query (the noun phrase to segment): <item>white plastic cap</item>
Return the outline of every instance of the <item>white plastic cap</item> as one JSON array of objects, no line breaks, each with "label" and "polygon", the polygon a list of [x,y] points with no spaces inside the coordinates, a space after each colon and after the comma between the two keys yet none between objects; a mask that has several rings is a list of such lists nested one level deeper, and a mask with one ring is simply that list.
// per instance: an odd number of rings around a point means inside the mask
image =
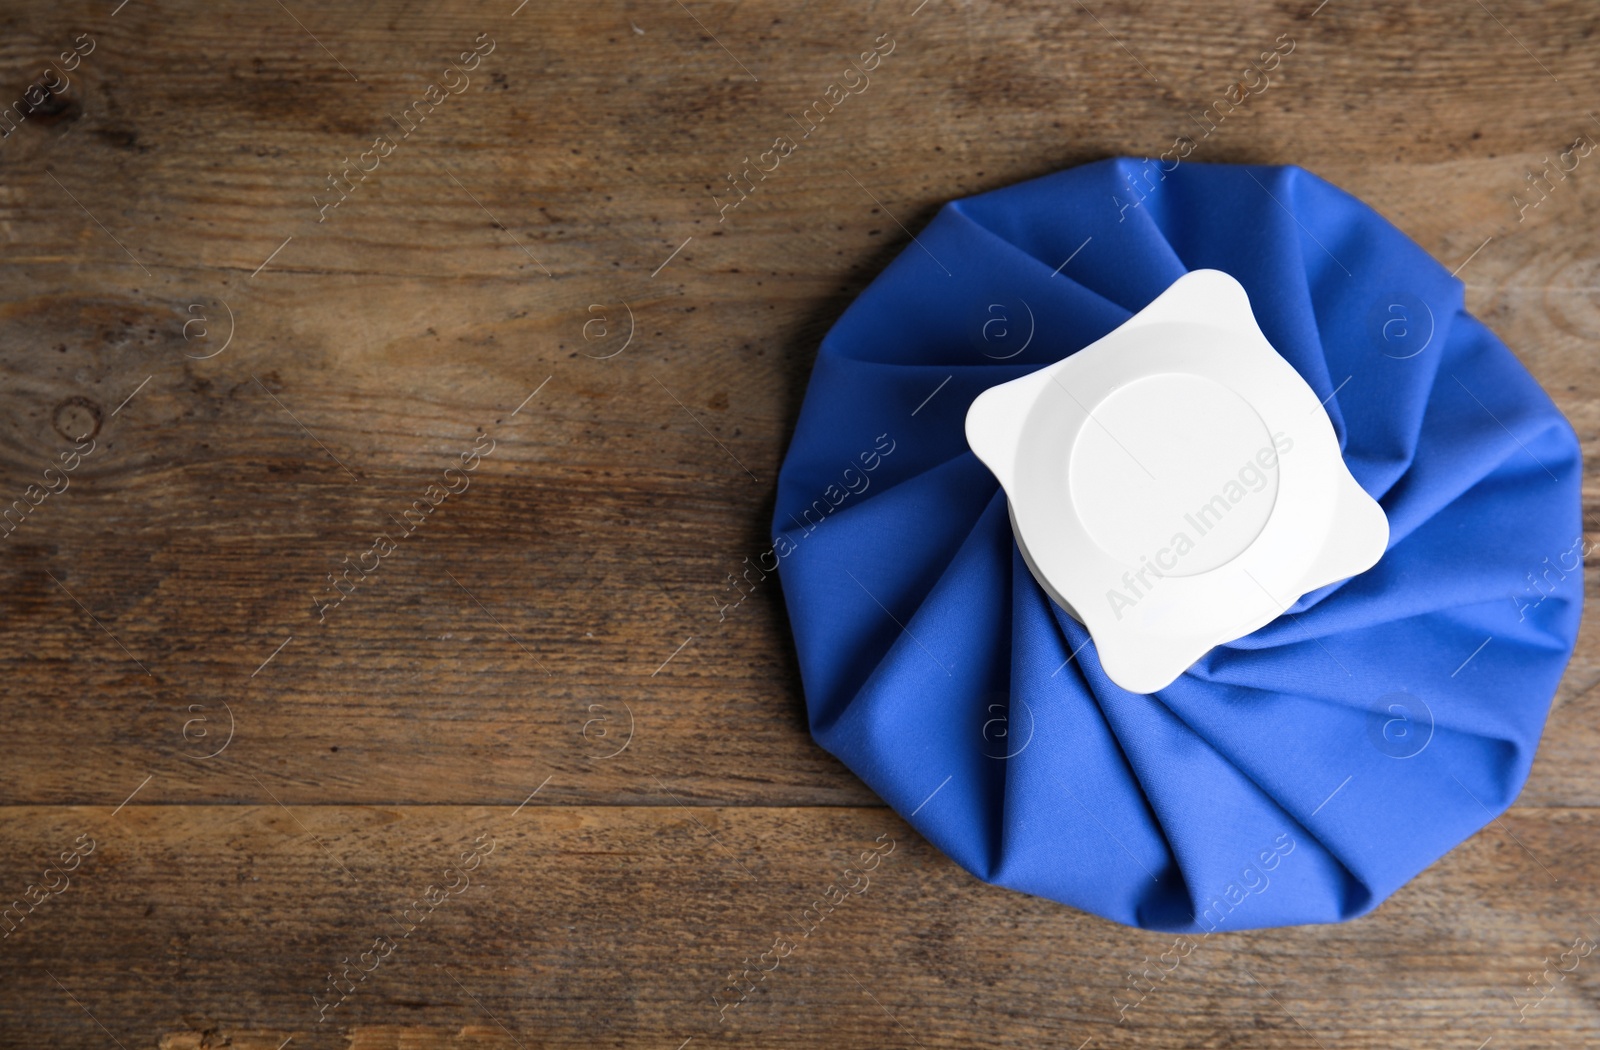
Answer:
[{"label": "white plastic cap", "polygon": [[969,446],[999,480],[1009,499],[1013,531],[1026,564],[1050,597],[1089,629],[1107,675],[1123,689],[1144,694],[1163,689],[1213,646],[1245,636],[1274,619],[1307,592],[1371,568],[1388,546],[1388,519],[1345,467],[1329,417],[1313,391],[1262,335],[1242,285],[1220,270],[1196,270],[1185,275],[1113,332],[1054,365],[985,391],[972,404],[965,419]]}]

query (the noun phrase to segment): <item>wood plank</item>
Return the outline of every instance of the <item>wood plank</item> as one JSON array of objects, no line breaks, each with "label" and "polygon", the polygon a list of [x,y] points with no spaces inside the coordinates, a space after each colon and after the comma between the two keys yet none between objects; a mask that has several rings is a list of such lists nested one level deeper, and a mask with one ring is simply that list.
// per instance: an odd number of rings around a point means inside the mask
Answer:
[{"label": "wood plank", "polygon": [[[1001,1047],[1014,1045],[1180,1047],[1221,1045],[1246,1030],[1253,1046],[1377,1048],[1497,1044],[1565,1048],[1600,1037],[1600,1011],[1585,993],[1587,959],[1520,1023],[1509,996],[1524,993],[1524,975],[1593,930],[1600,870],[1594,810],[1520,808],[1455,852],[1358,924],[1201,937],[1119,1022],[1118,1001],[1136,1001],[1126,974],[1154,964],[1175,938],[1121,927],[1048,902],[984,886],[958,871],[885,810],[852,808],[590,807],[546,804],[540,797],[517,813],[513,807],[148,806],[3,808],[10,849],[0,878],[21,891],[82,833],[95,843],[66,887],[28,916],[2,944],[8,996],[0,997],[0,1025],[22,1045],[102,1045],[91,1015],[124,1046],[289,1045],[615,1047],[696,1045]],[[729,969],[753,961],[882,836],[880,860],[859,885],[721,1020]],[[329,969],[385,936],[395,944],[358,963],[372,969],[319,1026],[314,1001]],[[444,903],[401,916],[432,884]],[[457,860],[476,843],[483,856],[462,876]]]}]

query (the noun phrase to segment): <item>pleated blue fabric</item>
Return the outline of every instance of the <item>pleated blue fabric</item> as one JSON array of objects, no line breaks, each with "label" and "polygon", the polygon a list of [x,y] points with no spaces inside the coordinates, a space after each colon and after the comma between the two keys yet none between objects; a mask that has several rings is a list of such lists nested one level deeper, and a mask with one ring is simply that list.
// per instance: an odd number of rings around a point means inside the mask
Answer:
[{"label": "pleated blue fabric", "polygon": [[[1509,806],[1526,780],[1552,696],[1575,643],[1582,598],[1579,445],[1566,419],[1498,338],[1464,310],[1462,283],[1364,203],[1300,168],[1183,164],[1166,174],[1150,161],[1103,161],[948,204],[846,311],[823,341],[778,486],[773,535],[814,737],[936,846],[976,877],[1142,928],[1211,932],[1341,920],[1363,914]],[[966,447],[963,417],[977,393],[1069,355],[1109,332],[1191,268],[1219,268],[1243,283],[1264,334],[1325,402],[1349,470],[1389,516],[1390,546],[1372,570],[1307,595],[1264,629],[1210,651],[1169,687],[1149,696],[1122,691],[1104,675],[1088,633],[1044,594],[1018,555],[999,484]]]}]

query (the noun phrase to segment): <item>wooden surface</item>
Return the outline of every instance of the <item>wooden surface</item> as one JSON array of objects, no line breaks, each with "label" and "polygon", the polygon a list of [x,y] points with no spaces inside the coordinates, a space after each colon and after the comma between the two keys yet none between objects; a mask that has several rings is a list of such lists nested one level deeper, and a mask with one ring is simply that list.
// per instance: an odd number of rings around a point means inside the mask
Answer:
[{"label": "wooden surface", "polygon": [[[1470,306],[1506,339],[1576,425],[1593,469],[1600,418],[1600,157],[1587,160],[1518,220],[1526,174],[1600,126],[1600,10],[1587,2],[1275,3],[894,0],[347,3],[28,0],[0,8],[0,91],[17,100],[81,33],[94,47],[0,147],[0,481],[10,502],[86,431],[95,450],[0,543],[3,699],[0,894],[20,896],[75,843],[94,848],[0,946],[0,1046],[92,1047],[745,1047],[1571,1047],[1600,1044],[1600,956],[1585,960],[1519,1020],[1531,973],[1600,926],[1599,638],[1590,622],[1557,697],[1533,776],[1516,807],[1364,919],[1343,926],[1213,936],[1138,1000],[1128,979],[1173,942],[979,883],[945,860],[809,739],[780,592],[769,582],[721,617],[729,573],[763,547],[775,478],[821,333],[944,200],[1109,155],[1162,153],[1284,33],[1296,46],[1262,90],[1190,159],[1300,163],[1372,203],[1465,279]],[[711,193],[883,33],[896,50],[774,179],[721,222]],[[726,1017],[727,982],[874,841],[895,844],[873,875]],[[339,606],[319,615],[315,598],[469,448],[494,450]],[[494,50],[319,223],[328,173],[354,160],[477,41]],[[318,1019],[326,975],[391,937],[371,973]],[[477,843],[476,868],[425,917],[413,906]]]}]

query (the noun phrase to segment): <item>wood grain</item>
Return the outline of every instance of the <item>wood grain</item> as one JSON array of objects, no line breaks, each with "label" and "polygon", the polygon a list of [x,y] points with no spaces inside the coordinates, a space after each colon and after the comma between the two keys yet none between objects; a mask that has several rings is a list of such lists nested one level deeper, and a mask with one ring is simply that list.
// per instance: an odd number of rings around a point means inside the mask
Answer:
[{"label": "wood grain", "polygon": [[[1600,1040],[1588,961],[1519,1023],[1525,977],[1596,922],[1600,636],[1586,623],[1520,804],[1364,920],[1343,926],[1212,937],[1120,1021],[1114,996],[1172,941],[976,883],[926,845],[809,738],[780,592],[772,580],[731,610],[727,577],[763,548],[775,480],[821,333],[945,200],[1114,154],[1159,154],[1282,36],[1295,42],[1269,87],[1204,141],[1195,161],[1299,163],[1369,201],[1467,282],[1469,306],[1510,344],[1571,420],[1585,446],[1588,538],[1600,535],[1600,213],[1589,160],[1520,216],[1512,195],[1578,135],[1600,135],[1600,12],[1587,3],[1099,2],[900,1],[304,4],[73,0],[0,9],[0,101],[20,99],[76,37],[93,39],[65,88],[0,143],[0,496],[9,502],[85,432],[96,449],[4,542],[0,571],[6,760],[0,764],[0,880],[19,895],[82,833],[98,844],[65,887],[0,941],[0,1046],[365,1047],[991,1046],[1112,1047],[1572,1047]],[[881,33],[897,50],[773,182],[719,222],[717,187]],[[897,842],[867,892],[851,898],[725,1021],[711,997],[881,833]],[[468,890],[450,897],[322,1024],[313,1003],[328,970],[381,937],[481,832],[500,843]],[[331,611],[327,577],[361,556],[468,449],[493,441],[464,491],[450,497]],[[483,39],[494,49],[331,210],[327,183]]]},{"label": "wood grain", "polygon": [[[175,1047],[226,1034],[242,1046],[294,1037],[294,1045],[375,1045],[676,1046],[684,1040],[805,1048],[840,1038],[874,1046],[1195,1046],[1198,1035],[1252,1029],[1252,1041],[1289,1046],[1475,1045],[1489,1037],[1527,1047],[1569,1047],[1600,1037],[1586,961],[1521,1023],[1510,997],[1525,990],[1524,974],[1592,930],[1600,845],[1593,811],[1523,806],[1357,924],[1199,937],[1172,971],[1134,994],[1127,975],[1155,965],[1174,937],[1125,929],[1035,898],[992,890],[960,872],[883,808],[596,807],[533,803],[514,815],[510,807],[214,806],[8,807],[3,815],[17,853],[37,869],[80,832],[95,842],[66,887],[3,941],[13,976],[0,1020],[16,1031],[51,1003],[53,1040],[89,1043],[94,1026],[68,993],[125,1043],[162,1032]],[[889,848],[865,881],[802,936],[801,913],[878,841]],[[724,1020],[728,977],[786,933],[795,946]],[[353,988],[319,1025],[317,997],[348,958]],[[477,843],[487,852],[465,878],[444,872]],[[445,900],[435,909],[413,904],[433,886]],[[91,946],[112,944],[120,958],[96,960]],[[387,935],[387,955],[358,957]]]}]

